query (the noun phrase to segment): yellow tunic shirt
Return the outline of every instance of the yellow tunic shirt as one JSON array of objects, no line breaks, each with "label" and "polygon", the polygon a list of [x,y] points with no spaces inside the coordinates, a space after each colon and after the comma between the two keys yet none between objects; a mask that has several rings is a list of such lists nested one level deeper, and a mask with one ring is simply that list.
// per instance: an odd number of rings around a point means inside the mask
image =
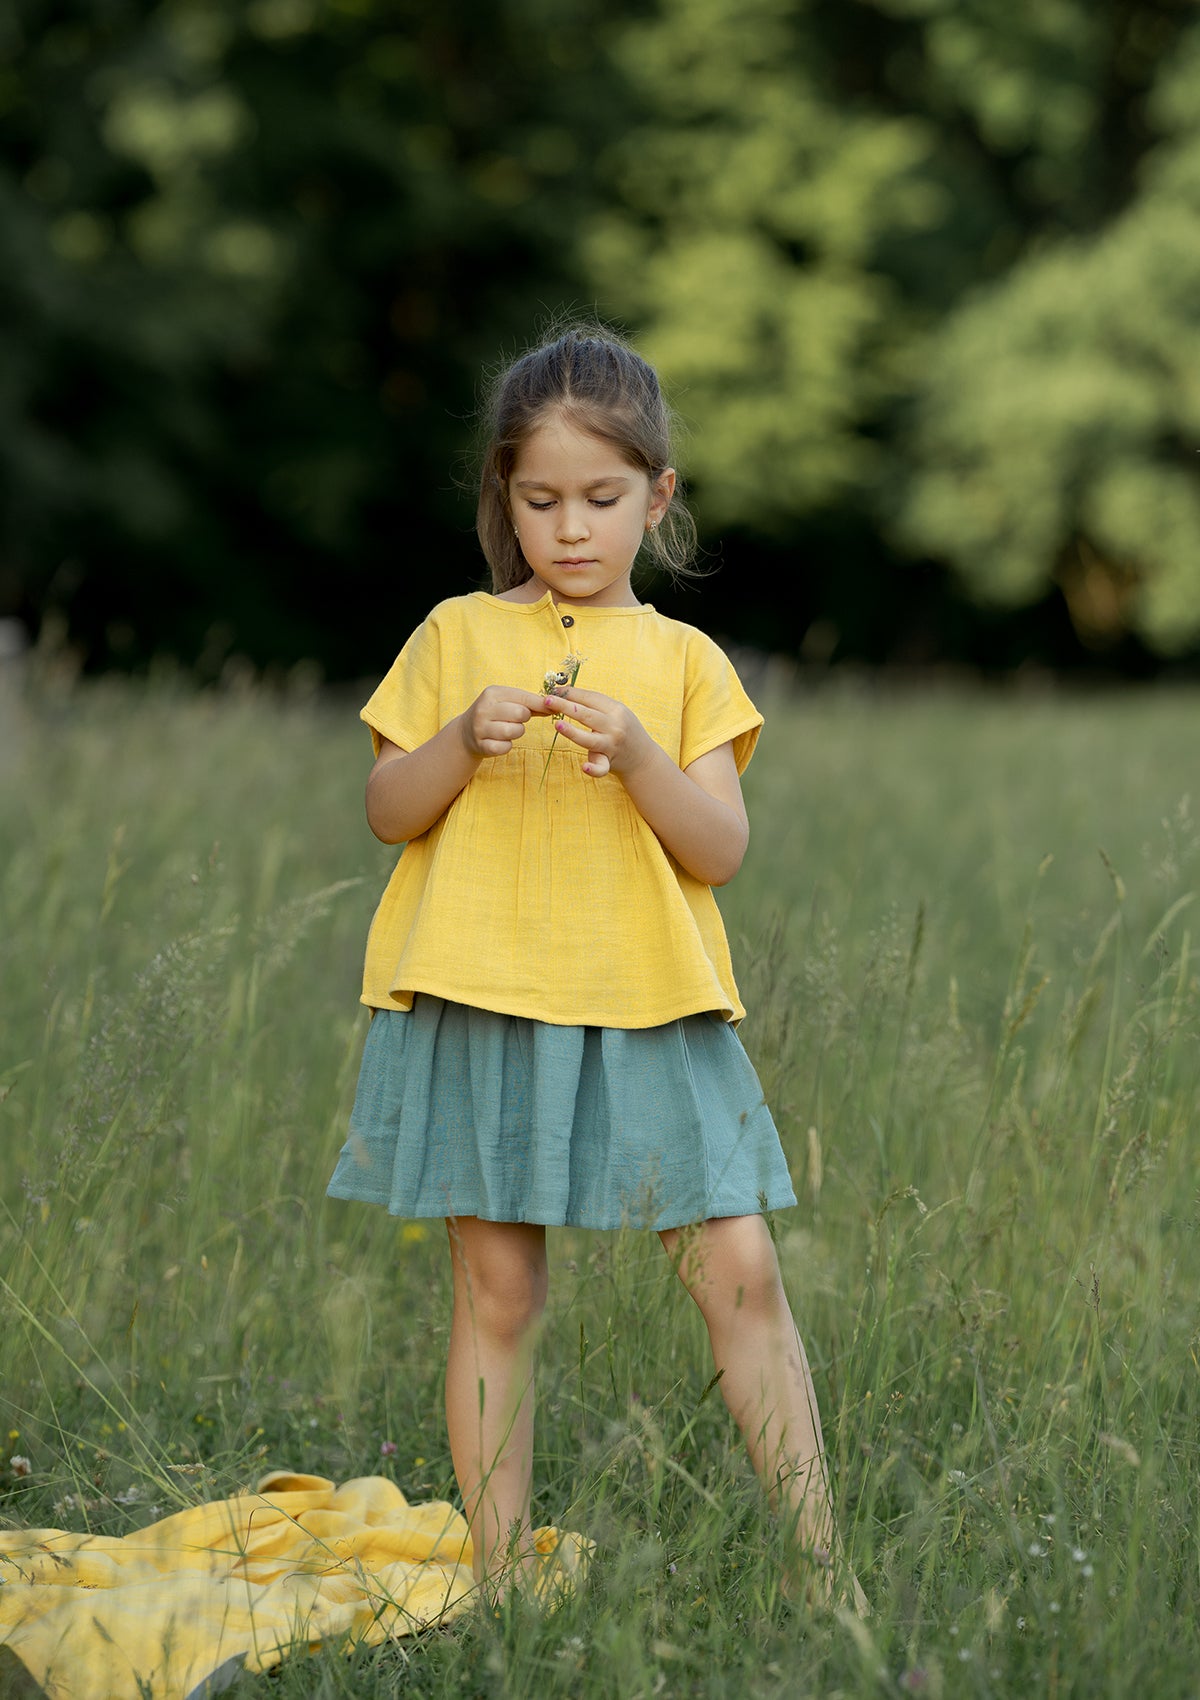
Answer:
[{"label": "yellow tunic shirt", "polygon": [[[736,1022],[742,1015],[724,928],[712,892],[668,855],[614,774],[595,779],[581,773],[584,752],[539,717],[507,756],[487,759],[435,825],[406,845],[374,917],[368,941],[362,1001],[372,1007],[409,1010],[415,992],[550,1023],[641,1029],[707,1010]],[[584,657],[577,684],[624,702],[681,769],[730,740],[740,773],[750,760],[762,720],[721,649],[701,631],[667,618],[648,605],[557,609],[549,593],[536,603],[519,603],[478,592],[439,603],[409,641],[362,711],[378,753],[380,736],[412,751],[468,706],[488,684],[514,685],[536,692],[569,652]]]}]

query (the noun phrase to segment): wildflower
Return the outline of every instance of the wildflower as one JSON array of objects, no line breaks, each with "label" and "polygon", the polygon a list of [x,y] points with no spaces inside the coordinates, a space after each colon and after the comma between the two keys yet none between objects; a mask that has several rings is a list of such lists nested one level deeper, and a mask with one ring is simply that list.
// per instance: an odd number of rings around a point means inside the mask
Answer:
[{"label": "wildflower", "polygon": [[27,1477],[32,1473],[32,1464],[28,1457],[18,1454],[13,1454],[10,1459],[10,1468],[13,1476],[18,1478]]},{"label": "wildflower", "polygon": [[397,1443],[389,1439],[384,1439],[380,1445],[380,1457],[393,1457],[398,1451],[398,1447]]},{"label": "wildflower", "polygon": [[1030,1542],[1027,1549],[1029,1556],[1036,1558],[1046,1555],[1047,1548],[1040,1542],[1035,1540]]},{"label": "wildflower", "polygon": [[[547,696],[556,695],[563,687],[574,686],[585,657],[570,654],[565,657],[561,668],[547,672],[543,679],[543,694]],[[553,745],[559,734],[556,727],[548,750],[540,784],[544,783],[545,776],[549,766]]]}]

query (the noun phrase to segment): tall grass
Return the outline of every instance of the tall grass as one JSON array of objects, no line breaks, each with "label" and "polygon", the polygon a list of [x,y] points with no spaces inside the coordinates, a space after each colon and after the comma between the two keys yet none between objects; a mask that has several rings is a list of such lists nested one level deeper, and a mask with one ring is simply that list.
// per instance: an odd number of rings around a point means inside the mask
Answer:
[{"label": "tall grass", "polygon": [[[746,780],[755,838],[741,877],[722,896],[750,1017],[742,1028],[783,1134],[801,1204],[772,1222],[823,1403],[844,1536],[876,1611],[869,1623],[810,1618],[780,1597],[777,1537],[715,1393],[701,1327],[652,1236],[552,1231],[553,1294],[541,1352],[536,1514],[598,1540],[592,1583],[549,1619],[520,1611],[379,1651],[297,1657],[273,1680],[243,1678],[237,1694],[618,1695],[1193,1694],[1197,1664],[1197,1206],[1192,1123],[1200,1085],[1193,909],[1200,839],[1189,802],[1196,696],[1147,693],[1098,698],[768,692],[769,730]],[[364,929],[391,860],[361,824],[366,741],[351,701],[247,686],[204,697],[173,681],[80,687],[43,670],[0,708],[0,1310],[0,1513],[13,1523],[125,1531],[176,1505],[230,1493],[269,1467],[394,1476],[412,1497],[454,1496],[439,1390],[450,1303],[442,1232],[322,1198],[348,1109],[364,1022],[356,1001]]]}]

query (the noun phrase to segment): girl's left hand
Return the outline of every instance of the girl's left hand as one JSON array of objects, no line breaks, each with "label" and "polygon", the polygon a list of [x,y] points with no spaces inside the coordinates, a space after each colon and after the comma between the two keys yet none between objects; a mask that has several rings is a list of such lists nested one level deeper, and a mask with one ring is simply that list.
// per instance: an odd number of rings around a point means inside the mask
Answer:
[{"label": "girl's left hand", "polygon": [[559,718],[554,723],[560,734],[588,751],[588,758],[582,765],[582,771],[591,777],[601,777],[611,772],[620,775],[630,775],[659,748],[630,709],[618,701],[601,693],[565,686],[544,700],[549,710],[560,709],[563,702],[570,703],[570,720]]}]

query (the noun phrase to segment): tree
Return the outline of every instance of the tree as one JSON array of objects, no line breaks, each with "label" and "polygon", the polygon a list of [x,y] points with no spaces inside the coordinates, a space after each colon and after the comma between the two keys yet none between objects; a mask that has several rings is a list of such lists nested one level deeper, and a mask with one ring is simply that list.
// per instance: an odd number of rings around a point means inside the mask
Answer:
[{"label": "tree", "polygon": [[429,7],[412,0],[75,0],[23,0],[0,19],[0,252],[3,256],[0,412],[0,610],[36,619],[58,605],[91,665],[135,663],[164,648],[212,670],[232,645],[261,662],[319,653],[334,674],[374,672],[439,593],[468,583],[481,566],[460,478],[481,365],[533,333],[536,319],[578,294],[568,245],[598,128],[620,117],[619,93],[591,72],[589,0],[563,14],[542,0],[506,0],[482,14],[465,0]]},{"label": "tree", "polygon": [[[1131,628],[1158,650],[1173,651],[1200,636],[1194,385],[1197,264],[1196,15],[1182,0],[855,0],[662,0],[646,18],[618,29],[614,54],[642,102],[642,119],[605,159],[615,205],[591,226],[585,251],[602,298],[634,317],[696,431],[687,455],[706,529],[738,528],[766,551],[810,539],[841,557],[874,547],[874,585],[853,573],[853,597],[874,596],[899,620],[915,557],[949,567],[983,607],[1037,603],[1059,588],[1085,643],[1115,640]],[[821,595],[838,598],[838,568],[829,567]]]},{"label": "tree", "polygon": [[1095,648],[1111,646],[1132,630],[1161,654],[1180,653],[1200,640],[1200,185],[1200,117],[1194,96],[1200,72],[1200,25],[1193,23],[1169,59],[1158,66],[1145,111],[1160,138],[1135,171],[1131,202],[1091,236],[1062,238],[1023,258],[1004,278],[957,309],[934,344],[915,401],[914,477],[901,507],[900,532],[912,545],[951,561],[978,600],[1015,605],[1034,600],[1053,582],[1061,588],[1082,641]]}]

